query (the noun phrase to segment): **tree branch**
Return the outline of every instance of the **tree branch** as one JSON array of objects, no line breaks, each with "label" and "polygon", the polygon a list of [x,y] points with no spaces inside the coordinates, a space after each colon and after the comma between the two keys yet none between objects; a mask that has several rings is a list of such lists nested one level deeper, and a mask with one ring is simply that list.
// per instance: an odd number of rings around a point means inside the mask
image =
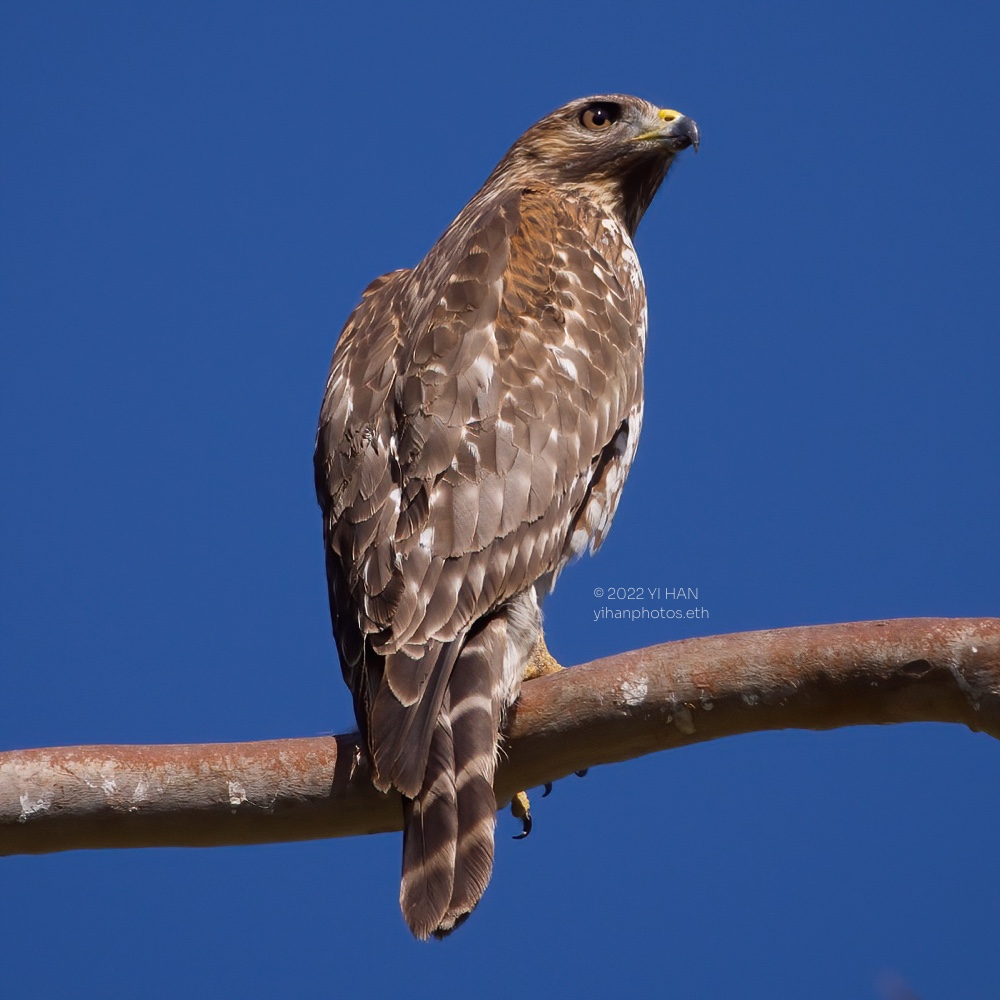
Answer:
[{"label": "tree branch", "polygon": [[[915,619],[794,628],[682,640],[610,657],[526,683],[508,721],[508,737],[496,784],[499,803],[508,801],[516,791],[558,779],[580,769],[729,735],[774,729],[830,729],[842,726],[927,721],[960,723],[1000,739],[1000,618],[978,619]],[[211,846],[301,840],[400,830],[402,814],[398,797],[375,792],[363,763],[357,764],[358,735],[184,746],[89,746],[0,752],[0,854],[33,854],[75,849],[153,846]]]}]

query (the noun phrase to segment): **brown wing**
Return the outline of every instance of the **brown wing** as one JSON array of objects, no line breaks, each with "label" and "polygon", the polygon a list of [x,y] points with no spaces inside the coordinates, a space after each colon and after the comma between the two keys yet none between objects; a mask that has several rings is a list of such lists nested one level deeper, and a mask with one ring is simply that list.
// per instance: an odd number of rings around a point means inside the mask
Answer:
[{"label": "brown wing", "polygon": [[404,508],[394,538],[403,583],[389,638],[380,649],[416,651],[429,640],[450,641],[485,613],[566,563],[572,526],[595,486],[594,477],[623,426],[641,411],[644,304],[641,284],[632,284],[632,261],[623,260],[621,237],[590,204],[545,193],[527,192],[500,204],[451,259],[457,260],[443,282],[437,258],[453,249],[442,245],[411,275],[417,301],[430,301],[405,332],[396,399],[399,420],[397,446]]},{"label": "brown wing", "polygon": [[[628,236],[589,203],[543,191],[518,192],[488,207],[473,221],[462,215],[415,271],[388,274],[370,286],[338,343],[324,401],[316,453],[318,493],[324,508],[333,611],[345,675],[367,720],[377,768],[386,781],[409,790],[423,773],[431,732],[454,659],[441,653],[480,619],[543,577],[556,575],[569,557],[600,537],[610,522],[641,420],[644,295]],[[380,662],[365,663],[364,637]]]},{"label": "brown wing", "polygon": [[[398,517],[398,471],[389,464],[388,443],[395,427],[393,396],[397,379],[400,332],[398,293],[408,272],[402,269],[379,277],[364,291],[361,302],[348,319],[335,350],[322,406],[314,459],[317,496],[322,509],[330,607],[344,678],[354,695],[358,723],[366,728],[367,708],[377,689],[379,676],[366,677],[366,636],[386,630],[401,587],[390,544]],[[375,690],[368,691],[369,679]]]}]

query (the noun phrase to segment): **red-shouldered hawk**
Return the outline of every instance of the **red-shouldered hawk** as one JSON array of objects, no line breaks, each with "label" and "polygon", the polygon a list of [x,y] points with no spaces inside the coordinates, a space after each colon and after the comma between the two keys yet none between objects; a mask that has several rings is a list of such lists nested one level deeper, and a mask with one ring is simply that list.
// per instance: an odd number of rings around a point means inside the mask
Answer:
[{"label": "red-shouldered hawk", "polygon": [[316,487],[323,517],[330,604],[337,646],[378,789],[398,789],[405,805],[400,907],[415,936],[446,935],[477,906],[492,873],[496,805],[493,780],[504,713],[517,697],[532,650],[542,641],[540,604],[569,558],[599,546],[611,523],[635,451],[642,418],[647,299],[632,237],[677,152],[699,141],[694,121],[631,96],[607,95],[573,101],[539,121],[515,143],[468,205],[416,267],[384,275],[368,286],[336,345],[321,411],[315,456]]}]

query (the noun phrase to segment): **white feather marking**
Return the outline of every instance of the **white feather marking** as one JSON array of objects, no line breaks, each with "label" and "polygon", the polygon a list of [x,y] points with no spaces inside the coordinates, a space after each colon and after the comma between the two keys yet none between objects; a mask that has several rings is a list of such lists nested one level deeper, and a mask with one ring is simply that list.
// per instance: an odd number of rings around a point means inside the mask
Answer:
[{"label": "white feather marking", "polygon": [[473,377],[478,385],[484,387],[489,385],[492,379],[495,368],[493,360],[485,355],[481,354],[474,361],[470,367],[470,373]]},{"label": "white feather marking", "polygon": [[452,707],[450,714],[450,718],[453,725],[466,714],[472,711],[484,711],[488,713],[492,710],[492,700],[490,696],[485,694],[469,695],[462,698],[458,705]]},{"label": "white feather marking", "polygon": [[590,540],[590,534],[585,527],[581,526],[574,530],[570,539],[569,547],[573,557],[578,557],[584,553]]},{"label": "white feather marking", "polygon": [[541,632],[541,613],[536,590],[532,587],[507,603],[507,632],[500,692],[501,703],[505,709],[516,700],[531,652]]},{"label": "white feather marking", "polygon": [[575,381],[578,381],[578,371],[575,365],[558,347],[550,346],[550,350],[554,357],[559,368],[569,377]]},{"label": "white feather marking", "polygon": [[630,241],[629,240],[623,248],[622,255],[622,260],[627,270],[633,288],[637,291],[642,287],[643,281],[641,269],[636,253]]}]

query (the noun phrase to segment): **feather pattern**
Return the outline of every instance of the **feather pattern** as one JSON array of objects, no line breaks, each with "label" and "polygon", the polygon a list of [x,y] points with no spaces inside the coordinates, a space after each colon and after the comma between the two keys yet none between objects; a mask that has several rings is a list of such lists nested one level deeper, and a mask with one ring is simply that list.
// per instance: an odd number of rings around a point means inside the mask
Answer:
[{"label": "feather pattern", "polygon": [[[503,715],[514,699],[541,627],[539,601],[569,559],[602,543],[635,452],[642,416],[642,365],[646,333],[645,291],[631,236],[677,150],[698,139],[693,122],[633,98],[614,95],[571,103],[544,119],[517,142],[470,203],[416,268],[387,273],[366,288],[335,349],[320,417],[315,456],[316,490],[322,507],[330,605],[340,659],[380,790],[395,788],[405,797],[401,906],[417,937],[448,933],[476,906],[491,876],[495,805],[492,787]],[[590,135],[583,115],[591,107],[618,107],[618,132]]]}]

